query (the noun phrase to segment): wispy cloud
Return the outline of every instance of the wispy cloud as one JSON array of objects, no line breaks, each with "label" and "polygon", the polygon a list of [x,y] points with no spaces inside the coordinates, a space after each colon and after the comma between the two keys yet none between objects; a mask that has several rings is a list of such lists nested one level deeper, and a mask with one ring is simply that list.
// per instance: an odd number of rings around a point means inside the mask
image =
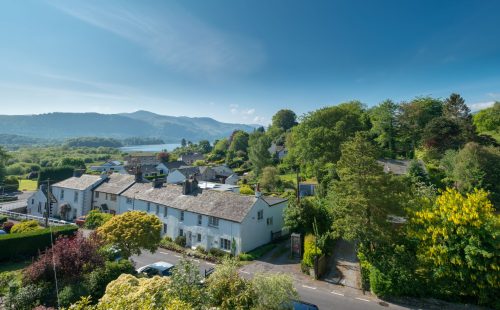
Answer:
[{"label": "wispy cloud", "polygon": [[500,99],[500,93],[491,92],[487,94],[488,96],[494,99]]},{"label": "wispy cloud", "polygon": [[495,101],[489,101],[487,102],[480,102],[469,104],[468,105],[472,112],[479,111],[479,110],[487,108],[493,106],[494,102]]},{"label": "wispy cloud", "polygon": [[89,24],[106,30],[130,41],[142,47],[158,62],[182,72],[197,75],[203,74],[208,75],[226,73],[246,73],[254,71],[265,61],[265,53],[260,43],[252,39],[223,32],[207,24],[179,7],[170,5],[159,13],[139,5],[137,1],[133,7],[122,2],[84,1],[50,1],[49,3],[58,9]]}]

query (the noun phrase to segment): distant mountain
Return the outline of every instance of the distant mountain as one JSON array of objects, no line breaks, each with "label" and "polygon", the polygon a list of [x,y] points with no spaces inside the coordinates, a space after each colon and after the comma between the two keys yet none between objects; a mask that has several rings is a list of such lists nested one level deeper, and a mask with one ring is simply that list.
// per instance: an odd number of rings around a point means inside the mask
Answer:
[{"label": "distant mountain", "polygon": [[45,139],[62,139],[76,137],[88,136],[118,138],[137,137],[151,137],[160,138],[167,143],[177,143],[183,138],[194,142],[204,139],[212,140],[229,136],[234,130],[239,129],[251,132],[255,127],[251,125],[223,123],[207,117],[198,118],[165,116],[146,111],[138,111],[133,113],[110,114],[88,113],[54,113],[34,115],[0,115],[0,134],[12,134]]}]

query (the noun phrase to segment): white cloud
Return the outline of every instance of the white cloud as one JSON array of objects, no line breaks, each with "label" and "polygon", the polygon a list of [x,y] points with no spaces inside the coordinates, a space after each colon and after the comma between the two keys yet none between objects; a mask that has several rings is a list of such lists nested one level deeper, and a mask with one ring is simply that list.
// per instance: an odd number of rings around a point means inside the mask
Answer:
[{"label": "white cloud", "polygon": [[469,104],[468,105],[472,112],[479,111],[479,110],[487,108],[493,106],[494,102],[495,101],[489,101],[487,102],[480,102]]},{"label": "white cloud", "polygon": [[257,116],[255,116],[253,120],[253,122],[258,124],[265,125],[266,123],[266,121],[265,117]]},{"label": "white cloud", "polygon": [[130,41],[144,48],[157,61],[181,72],[197,75],[209,75],[228,72],[246,73],[255,71],[265,60],[265,54],[261,44],[257,41],[246,37],[227,34],[207,24],[179,7],[170,4],[163,9],[154,11],[146,6],[140,7],[136,4],[127,4],[123,2],[103,1],[61,1],[55,0],[48,2],[58,9],[89,24],[106,30]]},{"label": "white cloud", "polygon": [[497,93],[491,92],[487,94],[489,97],[496,99],[500,99],[500,93]]},{"label": "white cloud", "polygon": [[252,109],[244,110],[243,109],[242,114],[251,115],[253,115],[255,113],[255,109],[251,108]]}]

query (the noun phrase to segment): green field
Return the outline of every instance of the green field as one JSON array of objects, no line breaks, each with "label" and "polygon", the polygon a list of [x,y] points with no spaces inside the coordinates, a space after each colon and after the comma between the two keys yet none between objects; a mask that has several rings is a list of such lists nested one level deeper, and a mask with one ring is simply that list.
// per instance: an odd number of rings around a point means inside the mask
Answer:
[{"label": "green field", "polygon": [[37,181],[33,180],[30,180],[22,179],[20,180],[19,181],[19,190],[24,191],[36,191],[37,189]]}]

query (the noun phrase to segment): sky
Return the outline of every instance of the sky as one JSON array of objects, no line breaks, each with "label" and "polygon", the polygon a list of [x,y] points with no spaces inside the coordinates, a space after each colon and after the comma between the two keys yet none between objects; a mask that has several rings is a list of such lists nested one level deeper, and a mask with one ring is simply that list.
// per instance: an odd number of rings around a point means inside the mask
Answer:
[{"label": "sky", "polygon": [[54,112],[88,112],[113,113],[146,110],[164,115],[205,116],[232,123],[268,124],[276,111],[283,108],[291,109],[300,115],[319,108],[357,99],[370,107],[388,98],[398,102],[421,96],[447,97],[452,92],[459,92],[473,110],[487,107],[500,98],[500,1],[492,0],[428,0],[391,0],[369,1],[349,0],[303,1],[287,0],[135,1],[117,0],[97,1],[13,0],[0,2],[0,114],[34,114]]}]

